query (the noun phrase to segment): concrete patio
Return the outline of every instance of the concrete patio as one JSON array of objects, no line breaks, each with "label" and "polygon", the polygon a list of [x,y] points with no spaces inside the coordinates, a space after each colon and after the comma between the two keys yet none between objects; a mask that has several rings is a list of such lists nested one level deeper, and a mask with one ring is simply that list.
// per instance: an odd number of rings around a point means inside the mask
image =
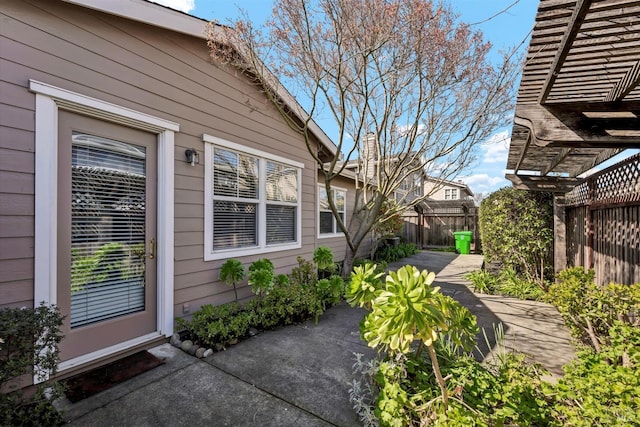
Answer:
[{"label": "concrete patio", "polygon": [[[73,404],[60,402],[72,426],[177,426],[186,425],[243,426],[356,426],[360,423],[348,400],[348,392],[352,378],[353,353],[358,352],[372,358],[376,353],[360,340],[358,324],[365,312],[342,304],[328,310],[317,324],[309,322],[262,333],[204,359],[197,359],[167,344],[155,348],[150,351],[166,360],[163,365],[101,393]],[[482,257],[478,255],[461,255],[425,251],[388,266],[393,269],[408,263],[437,273],[437,283],[445,293],[454,297],[476,314],[480,326],[485,328],[491,341],[494,323],[503,322],[507,347],[519,350],[545,366],[555,375],[561,374],[560,367],[572,357],[573,351],[568,334],[555,310],[546,304],[471,293],[463,274],[481,267]],[[488,354],[496,350],[485,345],[483,353]]]}]

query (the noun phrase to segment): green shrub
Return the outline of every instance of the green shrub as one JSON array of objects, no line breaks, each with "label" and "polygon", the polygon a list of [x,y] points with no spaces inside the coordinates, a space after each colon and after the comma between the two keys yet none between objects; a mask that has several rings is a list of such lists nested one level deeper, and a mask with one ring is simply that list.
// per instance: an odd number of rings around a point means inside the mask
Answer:
[{"label": "green shrub", "polygon": [[278,326],[282,326],[297,323],[313,318],[317,321],[319,315],[323,313],[323,304],[316,291],[315,287],[305,286],[295,283],[291,283],[287,286],[280,286],[274,287],[270,293],[259,299],[254,299],[248,304],[255,313],[254,322],[254,326],[261,329],[270,329]]},{"label": "green shrub", "polygon": [[274,278],[274,286],[288,286],[290,282],[290,281],[289,277],[285,274],[277,274]]},{"label": "green shrub", "polygon": [[[63,425],[63,420],[50,402],[61,395],[61,388],[58,383],[47,381],[56,374],[59,358],[59,344],[62,339],[60,329],[64,318],[56,307],[42,304],[35,308],[8,308],[0,309],[0,390],[0,425],[41,426],[41,425],[54,426]],[[27,396],[20,390],[17,381],[24,375],[35,376],[43,382],[37,385],[34,395]]]},{"label": "green shrub", "polygon": [[541,426],[553,425],[552,410],[549,404],[549,398],[543,393],[541,375],[546,372],[538,365],[526,363],[523,355],[507,353],[497,361],[482,364],[469,355],[461,355],[454,359],[441,359],[442,373],[448,379],[449,406],[445,413],[439,395],[440,391],[428,360],[422,358],[400,357],[389,358],[383,361],[364,363],[360,356],[354,365],[355,373],[360,377],[351,384],[350,399],[365,425],[400,426],[414,425],[457,426],[504,426],[508,425]]},{"label": "green shrub", "polygon": [[640,317],[640,282],[632,285],[609,284],[602,287],[595,284],[594,279],[595,275],[592,270],[586,271],[581,267],[577,267],[564,270],[558,274],[557,282],[550,287],[545,299],[555,306],[563,317],[572,334],[578,341],[599,351],[602,344],[606,344],[609,338],[609,330],[616,321],[638,325]]},{"label": "green shrub", "polygon": [[[594,332],[598,333],[599,351],[587,348],[578,352],[575,360],[564,368],[565,376],[555,385],[542,381],[541,376],[546,372],[538,365],[526,363],[524,355],[503,352],[498,358],[480,363],[462,351],[475,328],[475,320],[451,299],[434,292],[424,294],[423,285],[430,282],[428,276],[407,270],[402,276],[399,272],[383,285],[376,283],[373,266],[360,267],[352,276],[361,276],[347,292],[350,301],[362,306],[371,305],[373,312],[367,316],[361,326],[361,332],[370,345],[380,346],[387,351],[384,360],[364,363],[359,355],[354,367],[357,376],[350,389],[350,400],[365,425],[399,426],[404,425],[483,426],[640,426],[640,328],[638,324],[640,284],[627,286],[614,284],[598,287],[593,284],[593,273],[571,268],[559,275],[559,282],[550,288],[549,293],[567,320],[580,334],[584,334],[588,318]],[[420,345],[413,355],[407,343],[419,336],[428,337],[431,329],[436,357],[419,358]],[[426,308],[432,311],[429,316],[419,315]],[[475,274],[488,281],[483,274]]]},{"label": "green shrub", "polygon": [[303,257],[299,256],[297,258],[298,266],[293,268],[290,276],[290,280],[292,284],[315,287],[315,285],[318,279],[317,270],[314,264],[306,260]]},{"label": "green shrub", "polygon": [[487,294],[495,294],[498,287],[498,278],[494,275],[490,273],[485,270],[475,270],[465,275],[465,278],[469,280],[474,291],[475,292]]},{"label": "green shrub", "polygon": [[597,353],[590,349],[581,350],[573,362],[564,367],[565,373],[556,386],[549,386],[547,393],[554,397],[553,414],[558,426],[640,426],[640,328],[616,321],[610,332],[608,343]]},{"label": "green shrub", "polygon": [[491,194],[482,201],[479,210],[479,226],[484,254],[487,261],[497,261],[507,268],[511,268],[519,275],[523,275],[530,280],[537,280],[542,283],[552,275],[553,212],[552,205],[552,194],[543,192],[519,190],[510,187],[502,189]]},{"label": "green shrub", "polygon": [[204,305],[194,313],[191,320],[177,319],[177,324],[179,328],[186,330],[190,338],[198,345],[208,347],[215,348],[216,344],[225,348],[234,340],[243,338],[247,333],[253,321],[254,314],[249,310],[245,310],[238,304],[234,302],[215,306],[208,304]]},{"label": "green shrub", "polygon": [[389,245],[385,244],[380,246],[376,251],[375,255],[376,261],[394,262],[407,257],[415,254],[419,252],[416,244],[402,242],[397,245]]},{"label": "green shrub", "polygon": [[[427,349],[432,370],[439,392],[425,403],[427,412],[431,415],[447,412],[449,396],[446,380],[441,374],[439,361],[435,353],[434,343],[440,336],[448,336],[450,342],[467,351],[472,348],[477,330],[475,317],[456,301],[439,293],[439,288],[431,286],[436,274],[407,265],[389,273],[383,285],[376,284],[377,278],[374,267],[370,265],[366,267],[359,267],[361,271],[354,271],[353,276],[361,275],[363,279],[359,286],[350,287],[348,294],[349,300],[371,310],[360,324],[361,335],[370,347],[378,348],[389,356],[380,365],[379,387],[380,393],[376,401],[376,415],[384,425],[407,425],[412,411],[411,407],[416,401],[415,395],[408,401],[408,394],[401,384],[403,376],[404,362],[411,351],[414,341],[418,341],[417,347],[411,356],[412,360],[419,360],[423,347]],[[392,373],[386,380],[385,373]],[[401,371],[396,370],[401,365]],[[438,405],[432,405],[437,401]]]},{"label": "green shrub", "polygon": [[534,300],[538,301],[543,299],[545,292],[539,285],[528,280],[524,279],[517,275],[513,269],[508,268],[501,271],[498,277],[498,282],[497,293],[502,295],[509,296],[524,300]]},{"label": "green shrub", "polygon": [[316,289],[318,296],[325,306],[331,306],[339,303],[345,290],[345,284],[343,278],[337,275],[333,275],[326,279],[322,279],[317,282]]}]

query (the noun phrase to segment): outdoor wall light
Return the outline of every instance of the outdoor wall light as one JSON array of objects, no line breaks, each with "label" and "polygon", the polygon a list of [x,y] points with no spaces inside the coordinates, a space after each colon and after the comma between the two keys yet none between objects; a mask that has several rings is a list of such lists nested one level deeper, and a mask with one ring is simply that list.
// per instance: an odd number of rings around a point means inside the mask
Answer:
[{"label": "outdoor wall light", "polygon": [[185,151],[185,155],[187,159],[187,162],[192,166],[196,166],[194,165],[199,164],[199,155],[195,149],[191,148],[190,148]]}]

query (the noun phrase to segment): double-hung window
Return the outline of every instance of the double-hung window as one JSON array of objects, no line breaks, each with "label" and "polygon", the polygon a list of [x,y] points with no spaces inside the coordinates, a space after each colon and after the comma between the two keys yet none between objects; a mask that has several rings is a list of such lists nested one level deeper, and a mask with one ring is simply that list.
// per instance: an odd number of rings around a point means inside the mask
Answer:
[{"label": "double-hung window", "polygon": [[458,198],[458,189],[445,189],[445,200],[457,200]]},{"label": "double-hung window", "polygon": [[[331,237],[339,235],[343,235],[332,212],[329,205],[328,195],[324,185],[320,185],[318,188],[319,225],[318,226],[319,237]],[[331,190],[336,208],[344,224],[346,215],[346,190],[338,188],[332,188]]]},{"label": "double-hung window", "polygon": [[294,161],[204,134],[205,148],[205,243],[204,259],[210,260],[297,248],[301,247],[300,212],[300,188],[302,164]]}]

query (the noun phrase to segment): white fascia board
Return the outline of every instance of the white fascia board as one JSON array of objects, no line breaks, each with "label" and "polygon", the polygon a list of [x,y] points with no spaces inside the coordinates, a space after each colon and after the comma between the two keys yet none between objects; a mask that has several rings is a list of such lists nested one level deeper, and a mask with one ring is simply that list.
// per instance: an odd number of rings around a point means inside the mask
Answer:
[{"label": "white fascia board", "polygon": [[207,21],[185,13],[180,12],[164,6],[143,0],[62,0],[66,2],[113,15],[159,27],[189,35],[198,38],[205,39],[205,28]]}]

